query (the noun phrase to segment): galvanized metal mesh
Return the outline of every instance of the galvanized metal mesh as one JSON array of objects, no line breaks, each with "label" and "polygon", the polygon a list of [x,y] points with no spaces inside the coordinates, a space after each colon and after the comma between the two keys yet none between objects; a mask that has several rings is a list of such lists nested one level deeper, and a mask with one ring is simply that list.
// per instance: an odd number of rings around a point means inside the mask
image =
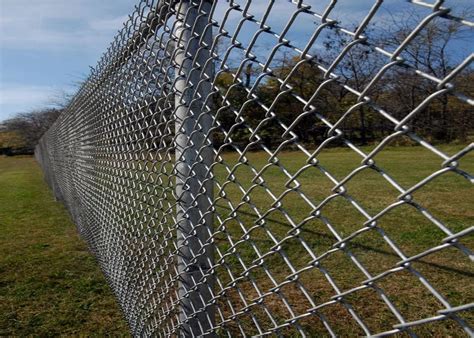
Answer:
[{"label": "galvanized metal mesh", "polygon": [[[414,336],[442,332],[472,335],[472,227],[437,215],[441,204],[449,204],[457,194],[443,178],[449,175],[459,187],[470,186],[474,177],[468,172],[473,144],[458,144],[453,154],[433,142],[429,129],[421,131],[414,124],[439,97],[448,98],[472,114],[473,94],[455,83],[461,74],[472,72],[472,50],[440,77],[425,64],[410,61],[409,49],[428,28],[455,22],[460,29],[472,29],[474,23],[447,4],[412,1],[402,4],[422,14],[404,35],[398,35],[395,45],[371,38],[371,31],[386,26],[382,1],[368,2],[365,14],[352,27],[332,18],[344,1],[202,1],[142,0],[63,114],[41,140],[35,154],[56,197],[62,201],[102,267],[134,335],[371,335],[409,334]],[[398,71],[415,86],[427,83],[432,90],[415,103],[412,110],[392,111],[384,106],[381,88],[394,89],[393,75]],[[385,148],[401,140],[415,146],[439,165],[418,177],[417,168],[403,163],[410,152],[388,163],[380,159],[391,151]],[[363,131],[385,128],[367,146],[354,136],[354,116],[362,110],[374,120]],[[376,66],[361,87],[343,72],[362,61]],[[423,199],[422,193],[441,180],[449,191],[435,190],[436,201]],[[342,105],[324,110],[321,102],[332,97]],[[309,125],[313,141],[306,140],[301,127]],[[365,174],[377,185],[358,185]],[[406,220],[413,233],[401,233]],[[340,148],[346,149],[335,158],[328,155]],[[435,244],[427,236],[436,231]],[[393,165],[403,169],[392,175]],[[431,257],[445,257],[441,264]],[[351,159],[345,168],[340,160]]]}]

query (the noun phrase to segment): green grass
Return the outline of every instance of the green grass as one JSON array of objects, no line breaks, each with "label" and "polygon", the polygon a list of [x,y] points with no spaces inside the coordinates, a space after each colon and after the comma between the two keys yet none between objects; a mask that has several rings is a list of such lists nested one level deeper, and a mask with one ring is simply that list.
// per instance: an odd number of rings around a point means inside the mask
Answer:
[{"label": "green grass", "polygon": [[[54,202],[42,181],[37,167],[31,158],[0,159],[0,188],[5,189],[0,206],[1,225],[2,265],[1,303],[6,309],[0,317],[8,330],[0,334],[75,333],[126,333],[124,324],[118,320],[116,306],[93,260],[79,239],[63,208]],[[227,197],[219,200],[216,209],[221,221],[215,220],[217,254],[225,255],[226,266],[239,281],[225,293],[236,311],[245,306],[240,298],[244,297],[248,303],[275,286],[262,267],[256,265],[258,258],[255,248],[262,254],[268,253],[274,245],[268,231],[281,243],[280,250],[298,273],[298,281],[311,296],[317,305],[330,301],[335,292],[322,271],[329,275],[342,292],[359,285],[367,278],[343,251],[334,252],[321,260],[319,268],[306,269],[311,259],[308,250],[318,257],[331,249],[336,240],[328,227],[328,223],[343,237],[361,228],[366,219],[343,197],[334,198],[321,209],[321,217],[301,222],[310,215],[311,209],[296,192],[291,192],[281,199],[281,209],[275,208],[265,217],[265,226],[256,226],[257,217],[251,203],[263,214],[272,208],[273,200],[262,187],[253,185],[254,174],[245,164],[239,163],[237,154],[226,153],[223,161],[230,167],[235,166],[234,177],[247,189],[252,189],[249,201],[243,202],[243,195],[235,183],[229,182],[226,168],[220,163],[215,168],[216,179]],[[445,173],[413,194],[413,199],[428,210],[454,233],[464,230],[474,223],[474,193],[470,182],[454,173]],[[474,272],[472,262],[456,248],[447,248],[411,263],[452,306],[474,302],[473,282]],[[404,205],[392,210],[378,220],[377,224],[407,256],[415,255],[439,244],[446,235],[412,206]],[[399,271],[378,281],[376,285],[381,288],[407,321],[435,316],[444,307],[412,273]],[[441,168],[441,160],[422,147],[398,147],[384,150],[374,158],[377,164],[406,189],[410,187]],[[311,306],[296,281],[285,282],[291,270],[276,249],[265,257],[265,263],[277,284],[284,283],[278,292],[291,304],[293,314],[289,314],[280,296],[271,293],[262,303],[274,316],[274,320],[280,324],[289,318],[307,313]],[[399,193],[381,175],[370,169],[358,173],[346,185],[347,191],[371,216],[397,200]],[[395,267],[400,258],[376,230],[370,230],[351,240],[346,246],[372,276]],[[364,321],[372,333],[390,330],[398,321],[374,289],[368,288],[356,292],[345,298]],[[361,157],[346,149],[325,149],[318,157],[319,164],[340,180],[360,165]],[[297,177],[302,192],[316,205],[328,197],[334,184],[315,166],[308,168]],[[344,336],[365,335],[345,307],[338,301],[320,309],[319,314],[324,316],[337,334]],[[455,321],[448,319],[416,327],[412,330],[421,336],[464,336],[463,332]],[[277,166],[270,166],[260,175],[277,198],[287,189],[283,186],[288,179]],[[306,156],[300,152],[282,152],[277,158],[290,174],[295,174],[306,162]],[[313,336],[323,336],[328,333],[316,316],[298,322]],[[251,313],[265,330],[273,326],[261,305],[252,307]],[[249,152],[248,161],[259,170],[268,164],[269,156],[262,152]],[[224,287],[232,286],[232,280],[222,263],[215,271]],[[474,173],[474,153],[460,159],[459,168]],[[250,334],[258,334],[248,313],[238,317]],[[287,237],[293,228],[282,211],[301,227],[297,237]],[[159,164],[148,163],[133,171],[157,172]],[[474,244],[473,235],[462,237],[461,243],[472,250]],[[455,154],[462,147],[452,145],[440,147],[449,155]],[[459,315],[473,326],[474,315],[464,311]],[[218,305],[226,316],[231,313],[228,303],[221,301]],[[230,212],[228,201],[235,207],[240,204],[235,217]],[[241,262],[254,268],[245,275]],[[295,331],[283,330],[284,335],[293,335]],[[236,245],[230,252],[229,239]],[[250,278],[259,286],[258,292],[252,284]],[[146,176],[151,180],[157,176],[153,174]],[[220,189],[215,186],[216,198]],[[237,327],[228,324],[231,330]]]},{"label": "green grass", "polygon": [[[247,267],[255,265],[259,257],[244,236],[248,234],[261,254],[267,253],[274,244],[264,230],[269,230],[278,241],[283,240],[293,228],[278,207],[266,216],[265,227],[255,226],[258,217],[250,206],[252,202],[262,214],[271,208],[274,201],[262,187],[254,186],[250,197],[250,203],[242,203],[243,197],[236,184],[230,183],[224,187],[226,198],[221,200],[217,209],[223,219],[229,219],[217,230],[223,230],[216,245],[224,255],[230,247],[227,237],[237,244],[234,249]],[[331,249],[336,240],[326,224],[330,223],[343,238],[363,227],[366,220],[344,197],[336,197],[321,209],[322,218],[311,219],[301,226],[298,239],[288,239],[282,242],[281,248],[296,271],[310,265],[310,256],[301,243],[305,242],[308,248],[318,256]],[[454,233],[467,228],[474,223],[474,192],[469,181],[455,173],[447,173],[437,178],[413,194],[413,199],[427,209]],[[452,306],[471,303],[474,299],[473,284],[474,271],[472,262],[457,249],[449,248],[432,254],[412,263],[412,267],[423,274]],[[378,220],[377,224],[398,246],[409,257],[438,245],[446,235],[412,206],[404,205],[394,209]],[[378,284],[408,322],[436,315],[443,306],[414,275],[405,271],[399,271],[380,280]],[[342,292],[358,286],[367,278],[345,253],[339,251],[321,260],[320,269],[315,268],[298,273],[299,281],[318,304],[328,302],[335,293],[322,271],[327,271]],[[410,187],[441,168],[441,160],[422,147],[400,147],[385,149],[374,160],[405,189]],[[348,192],[372,217],[396,200],[399,193],[379,174],[369,168],[355,175],[346,186]],[[350,241],[347,247],[373,277],[395,266],[400,258],[375,230],[370,230]],[[397,320],[373,289],[366,289],[354,293],[346,299],[361,316],[372,333],[390,330]],[[319,164],[340,180],[360,165],[361,158],[354,152],[342,149],[328,149],[318,156]],[[296,178],[307,197],[316,205],[330,195],[333,184],[317,167],[310,167]],[[339,302],[320,309],[320,314],[324,316],[339,335],[364,335],[349,312]],[[310,215],[311,209],[295,191],[281,199],[281,206],[297,225]],[[414,332],[421,335],[445,335],[464,336],[463,332],[455,322],[449,319],[413,328]],[[307,312],[311,306],[296,283],[289,283],[279,290],[289,301],[296,316]],[[284,185],[288,178],[275,166],[271,166],[260,175],[277,198],[285,191]],[[291,272],[281,255],[276,251],[264,259],[277,283],[283,283]],[[223,157],[228,165],[235,168],[235,180],[243,183],[245,190],[253,187],[250,178],[256,177],[249,168],[238,162],[238,155],[229,154]],[[284,152],[278,155],[278,159],[291,175],[296,173],[308,159],[300,152]],[[269,296],[264,302],[279,322],[292,316],[278,296]],[[275,286],[261,267],[255,267],[249,275],[256,281],[262,291]],[[269,156],[263,152],[247,153],[248,161],[259,170],[268,164]],[[310,319],[300,321],[309,333],[320,335],[327,331],[318,320]],[[257,298],[258,293],[246,277],[237,284],[248,299]],[[228,255],[225,260],[237,277],[244,270],[235,255]],[[461,159],[459,168],[474,173],[474,157],[472,153]],[[230,217],[227,201],[240,206],[237,213],[240,223]],[[216,171],[218,181],[223,185],[227,176],[224,166],[217,166]],[[254,307],[253,314],[263,322],[269,322],[261,307]],[[225,269],[220,268],[219,275],[224,284],[232,282]],[[472,250],[474,242],[472,235],[463,238],[460,242]],[[446,153],[453,155],[462,147],[441,146]],[[236,292],[227,292],[238,307],[243,306]],[[473,315],[465,312],[460,315],[473,325]],[[230,312],[229,307],[222,303],[223,311]]]},{"label": "green grass", "polygon": [[63,206],[55,201],[49,189],[43,181],[41,171],[32,157],[0,157],[0,336],[5,336],[108,335],[128,335],[128,329],[112,294],[95,260],[89,252],[86,245],[78,236],[76,230]]}]

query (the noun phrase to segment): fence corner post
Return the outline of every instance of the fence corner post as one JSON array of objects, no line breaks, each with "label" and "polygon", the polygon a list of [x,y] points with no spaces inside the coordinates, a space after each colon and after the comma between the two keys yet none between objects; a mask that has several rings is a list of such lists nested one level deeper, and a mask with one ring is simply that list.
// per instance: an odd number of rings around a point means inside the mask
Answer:
[{"label": "fence corner post", "polygon": [[176,216],[178,257],[177,256],[179,308],[179,336],[214,336],[211,331],[215,324],[215,306],[211,305],[213,296],[214,278],[209,272],[213,263],[213,249],[211,245],[202,245],[208,242],[212,232],[213,215],[206,211],[210,207],[213,196],[213,183],[209,173],[213,162],[213,153],[209,135],[212,125],[212,115],[206,107],[206,99],[211,90],[210,80],[203,81],[201,74],[213,75],[213,62],[209,62],[212,42],[212,26],[208,24],[211,5],[210,0],[183,0],[176,3],[176,22],[174,36],[176,40],[174,59],[176,69],[175,96],[175,134],[176,184],[177,212]]}]

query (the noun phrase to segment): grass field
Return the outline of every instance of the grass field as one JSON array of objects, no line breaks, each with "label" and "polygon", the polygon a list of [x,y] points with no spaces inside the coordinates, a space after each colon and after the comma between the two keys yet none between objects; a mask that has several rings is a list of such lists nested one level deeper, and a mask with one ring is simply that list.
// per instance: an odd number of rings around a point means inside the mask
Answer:
[{"label": "grass field", "polygon": [[95,260],[88,251],[84,242],[78,237],[76,230],[63,206],[55,201],[48,187],[44,184],[40,170],[32,157],[0,157],[0,336],[42,336],[75,335],[89,336],[118,335],[122,336],[128,334],[127,326]]},{"label": "grass field", "polygon": [[[232,250],[239,254],[239,258],[247,267],[256,266],[249,275],[264,291],[276,286],[258,265],[258,255],[247,239],[251,238],[261,255],[269,252],[275,247],[266,230],[279,242],[289,235],[291,227],[283,212],[276,208],[266,216],[266,228],[254,226],[258,218],[250,204],[254,204],[262,214],[271,208],[274,201],[261,186],[254,187],[250,195],[250,203],[242,202],[244,195],[233,182],[223,188],[227,199],[220,200],[218,209],[225,221],[225,228],[217,243],[220,252],[229,253],[229,236],[234,244]],[[311,258],[299,240],[304,240],[316,258],[331,249],[336,240],[322,218],[315,218],[301,225],[299,239],[286,239],[280,247],[298,274],[298,278],[318,305],[330,301],[335,292],[322,271],[330,275],[341,292],[354,288],[367,279],[349,256],[339,251],[320,260],[320,269],[303,270],[310,265]],[[413,199],[427,209],[454,233],[472,226],[474,218],[474,192],[469,181],[457,174],[449,173],[438,177],[413,194]],[[474,299],[474,271],[472,261],[457,249],[448,248],[411,263],[412,268],[423,274],[431,285],[453,306],[471,303]],[[378,220],[377,224],[399,247],[408,258],[438,245],[446,235],[412,206],[404,205],[394,209]],[[385,277],[377,283],[408,322],[437,315],[437,310],[443,309],[442,303],[431,294],[416,275],[403,270]],[[404,188],[409,188],[441,168],[441,160],[422,147],[388,148],[375,157],[377,165],[382,168]],[[276,317],[277,322],[306,313],[311,306],[299,288],[286,277],[294,273],[276,250],[265,258],[265,263],[277,284],[287,282],[279,291],[290,303],[294,313],[290,314],[278,296],[267,297],[265,304]],[[347,192],[371,215],[375,215],[396,200],[400,193],[379,174],[369,169],[359,173],[346,184]],[[401,259],[376,231],[368,231],[350,241],[346,246],[373,277],[395,266]],[[354,293],[346,299],[361,317],[371,332],[390,330],[397,320],[376,292],[369,288]],[[343,238],[361,228],[366,219],[344,197],[337,197],[321,208],[321,214]],[[328,149],[318,156],[321,165],[340,181],[360,164],[361,158],[353,152],[341,149]],[[301,189],[316,206],[330,195],[333,184],[318,168],[310,167],[298,176]],[[344,336],[365,335],[349,312],[338,302],[319,309],[337,333]],[[301,223],[312,210],[295,191],[281,199],[282,207],[297,225]],[[412,330],[419,335],[464,336],[464,332],[453,320],[446,320],[416,327]],[[275,166],[265,170],[261,176],[270,190],[278,197],[285,190],[284,185],[289,179]],[[287,152],[277,156],[290,174],[295,174],[305,163],[306,159],[301,153]],[[253,186],[248,177],[254,177],[249,168],[239,164],[233,173],[236,181],[241,182],[246,190]],[[267,164],[269,156],[263,153],[248,153],[248,160],[259,171]],[[321,322],[310,319],[300,321],[309,333],[320,335],[326,331]],[[244,278],[237,284],[248,299],[258,298],[258,293],[248,280]],[[234,254],[224,258],[236,277],[245,270]],[[474,173],[474,157],[472,153],[461,159],[459,168]],[[256,306],[253,312],[256,317],[270,325],[262,307]],[[228,200],[236,207],[240,203],[237,214],[240,223],[229,215]],[[228,295],[233,298],[237,309],[244,306],[237,293],[230,291]],[[223,184],[226,176],[224,167],[218,166],[216,170],[218,180]],[[443,145],[442,150],[451,155],[459,151],[461,147]],[[228,154],[224,159],[231,167],[237,163],[237,156]],[[462,238],[461,243],[473,249],[473,235]],[[218,272],[224,282],[232,282],[222,266]],[[461,317],[474,324],[472,313],[464,312]]]},{"label": "grass field", "polygon": [[[121,334],[126,332],[125,325],[119,318],[118,310],[93,259],[79,239],[63,208],[53,200],[42,180],[38,167],[31,158],[0,158],[0,246],[1,252],[0,335],[12,334],[71,333],[102,333]],[[265,228],[253,226],[258,218],[249,203],[242,203],[237,212],[238,218],[230,217],[228,201],[235,207],[242,201],[243,195],[235,183],[228,183],[223,187],[227,198],[219,200],[217,210],[226,228],[216,219],[216,245],[221,253],[238,252],[226,256],[225,261],[237,277],[244,269],[238,259],[247,266],[255,265],[259,258],[247,237],[252,241],[261,253],[268,253],[274,245],[265,229],[273,234],[275,239],[283,240],[292,229],[285,215],[277,209],[267,215]],[[472,226],[474,218],[474,195],[471,183],[456,174],[448,173],[437,178],[412,195],[414,200],[426,208],[454,233]],[[452,306],[474,302],[472,261],[456,249],[448,248],[412,263],[412,267],[424,275]],[[378,224],[408,257],[440,244],[446,235],[412,206],[402,205],[379,219]],[[418,278],[406,271],[399,271],[377,282],[408,322],[435,315],[443,306],[423,285]],[[441,168],[441,160],[422,147],[399,147],[385,150],[376,157],[376,162],[405,188],[410,187]],[[397,200],[399,193],[376,172],[366,170],[357,174],[346,186],[348,192],[371,216]],[[394,267],[401,260],[377,232],[368,231],[352,240],[347,246],[372,276]],[[372,332],[390,330],[398,321],[373,289],[363,289],[346,298]],[[338,251],[321,260],[320,267],[329,274],[341,291],[347,291],[368,279],[344,252]],[[321,209],[323,217],[344,237],[361,228],[366,219],[345,199],[337,196]],[[289,282],[278,291],[288,299],[294,313],[290,316],[279,296],[268,296],[263,303],[275,316],[275,320],[280,323],[287,318],[307,312],[311,306],[295,283]],[[314,218],[302,225],[298,236],[317,257],[330,249],[336,240],[322,218]],[[318,158],[321,165],[341,180],[360,164],[360,157],[349,151],[335,148],[324,151]],[[297,176],[302,190],[316,205],[331,193],[332,182],[314,166]],[[298,278],[318,305],[329,301],[335,293],[321,269],[315,267],[298,273]],[[364,335],[345,307],[337,302],[320,309],[337,334],[344,336]],[[248,278],[252,277],[263,291],[274,286],[262,268],[258,266],[236,284],[249,302],[258,295]],[[463,332],[452,319],[415,327],[414,332],[422,336],[464,336]],[[281,248],[297,271],[310,265],[311,258],[298,239],[284,240]],[[283,208],[297,224],[309,215],[311,209],[296,192],[291,192],[281,200]],[[291,271],[276,250],[264,259],[277,283],[284,283]],[[270,167],[261,174],[268,186],[277,197],[284,191],[284,183],[289,179],[276,167]],[[278,156],[281,164],[293,175],[307,160],[300,152],[284,152]],[[256,186],[250,194],[251,201],[262,213],[270,209],[273,201],[262,187]],[[252,186],[251,179],[254,175],[246,165],[238,165],[233,175],[247,189]],[[300,322],[311,335],[319,336],[327,332],[319,320],[314,317]],[[248,153],[248,159],[258,170],[268,164],[268,155],[261,153]],[[253,306],[252,313],[264,327],[270,327],[270,323],[261,306]],[[460,168],[470,173],[474,172],[474,157],[472,153],[461,159]],[[245,306],[233,287],[227,294],[236,310]],[[226,170],[221,164],[215,167],[216,180],[222,185],[226,180]],[[223,284],[232,282],[222,264],[216,271]],[[230,167],[238,163],[236,154],[225,154],[225,161]],[[255,334],[249,315],[242,315],[241,323]],[[443,150],[451,155],[460,150],[458,146],[442,146]],[[461,239],[462,244],[472,249],[474,241],[472,236]],[[473,315],[465,312],[460,315],[473,325]],[[225,303],[220,304],[226,315],[231,312]],[[231,249],[229,238],[236,244]]]}]

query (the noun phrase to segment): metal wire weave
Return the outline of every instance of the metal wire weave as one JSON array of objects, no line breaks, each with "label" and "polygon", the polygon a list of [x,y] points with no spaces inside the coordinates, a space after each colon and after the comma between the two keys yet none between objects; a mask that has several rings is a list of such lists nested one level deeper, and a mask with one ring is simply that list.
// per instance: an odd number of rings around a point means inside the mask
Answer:
[{"label": "metal wire weave", "polygon": [[[474,99],[455,85],[457,76],[470,68],[474,57],[471,53],[441,79],[405,59],[404,52],[432,22],[454,22],[471,30],[474,24],[440,2],[410,1],[408,8],[421,8],[423,15],[394,49],[374,44],[367,32],[381,12],[382,1],[374,1],[354,29],[330,18],[341,2],[328,0],[321,12],[308,1],[202,1],[142,0],[65,111],[39,142],[35,154],[54,193],[66,206],[84,239],[88,242],[112,288],[134,335],[183,336],[220,335],[357,335],[424,334],[418,330],[438,323],[454,333],[472,334],[469,294],[453,303],[449,293],[461,292],[453,281],[447,290],[416,264],[434,255],[452,251],[450,267],[464,269],[461,259],[472,265],[472,226],[456,227],[436,216],[436,208],[418,201],[415,194],[446,175],[453,175],[468,186],[474,177],[460,166],[474,147],[464,144],[456,154],[447,154],[411,125],[438,97],[446,95],[471,108]],[[377,160],[390,143],[403,138],[421,147],[441,165],[413,184],[396,177]],[[410,111],[398,116],[381,105],[373,91],[392,71],[402,69],[419,82],[430,82],[435,89]],[[383,223],[394,211],[407,209],[442,234],[436,245],[419,246],[409,251]],[[371,148],[358,145],[344,127],[362,105],[392,130],[378,139]],[[340,67],[352,51],[362,46],[382,61],[362,89],[343,79]],[[346,92],[352,99],[338,116],[321,110],[317,102],[328,87]],[[358,159],[350,170],[342,173],[320,158],[335,145],[345,148],[351,158]],[[291,81],[306,66],[321,76],[316,89],[306,93]],[[354,195],[350,188],[368,171],[386,188]],[[333,59],[319,57],[323,38],[328,32],[344,39]],[[309,119],[320,126],[320,141],[311,144],[302,140],[298,130]],[[368,263],[367,257],[378,257],[377,250],[369,247],[377,240],[394,259],[391,265]],[[355,216],[343,227],[326,210],[335,203]],[[292,120],[281,118],[279,106],[284,99],[293,102]],[[392,191],[381,209],[374,210],[364,202],[373,197],[383,199],[384,192]],[[427,313],[415,309],[428,298],[434,299]],[[310,183],[318,174],[329,187]],[[324,242],[314,242],[318,232],[324,232]],[[276,135],[277,143],[264,141],[269,134]],[[262,88],[273,88],[273,93],[263,97]],[[346,273],[352,277],[340,283],[339,275]],[[331,268],[332,259],[342,269]],[[288,61],[283,71],[282,56]],[[274,14],[276,7],[286,11]],[[413,289],[402,294],[401,288]]]}]

